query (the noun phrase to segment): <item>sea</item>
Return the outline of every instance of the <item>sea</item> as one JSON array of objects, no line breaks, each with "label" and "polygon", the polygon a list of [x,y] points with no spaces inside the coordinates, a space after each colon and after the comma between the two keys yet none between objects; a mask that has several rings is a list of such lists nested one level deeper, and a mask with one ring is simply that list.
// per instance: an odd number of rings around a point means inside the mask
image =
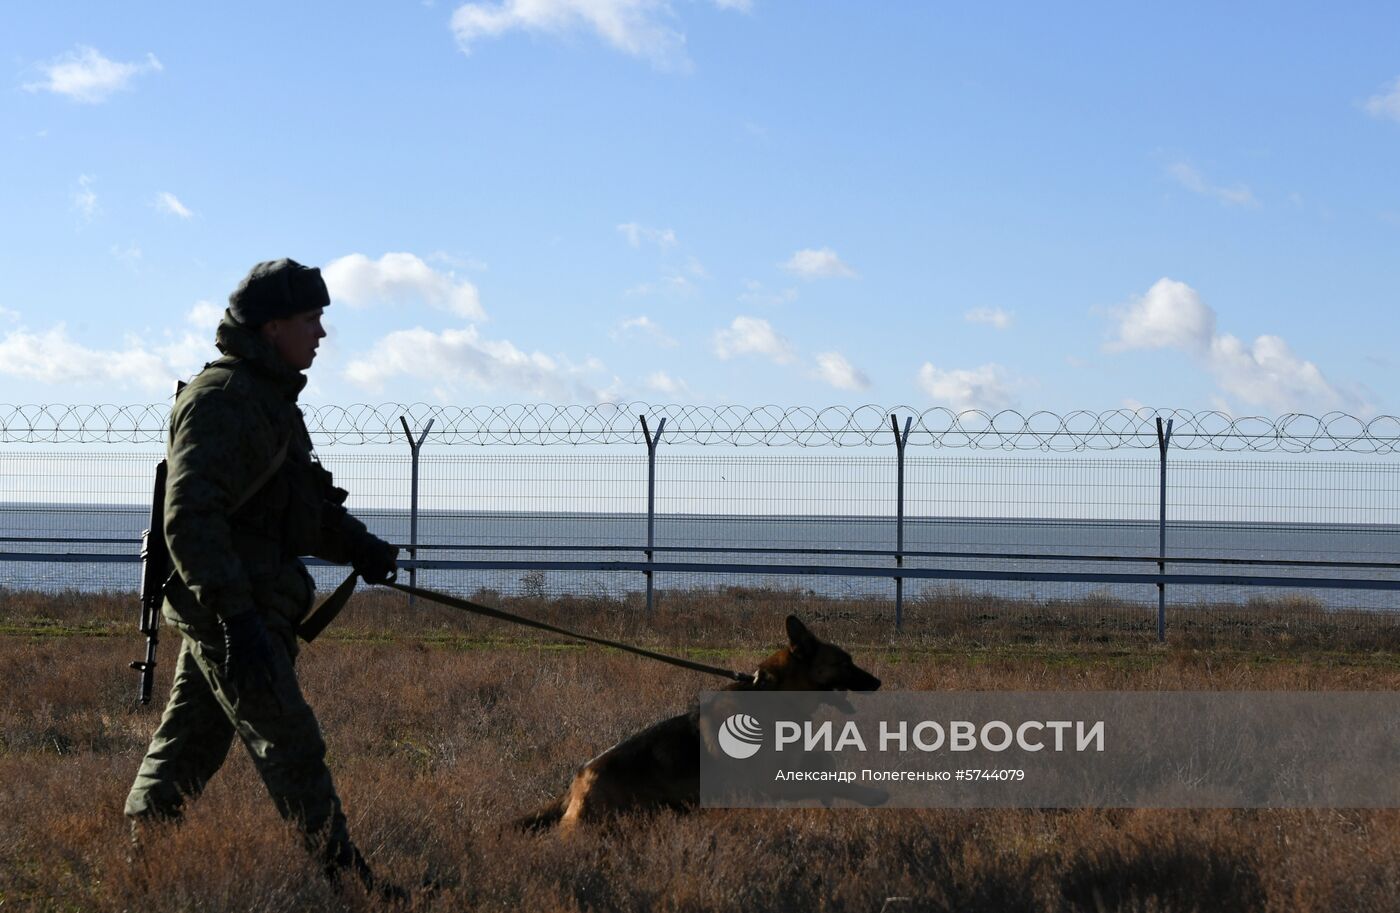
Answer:
[{"label": "sea", "polygon": [[[853,550],[893,551],[898,541],[895,519],[864,516],[683,515],[657,515],[652,532],[658,562],[703,563],[714,571],[654,574],[657,589],[747,587],[837,596],[893,596],[893,555],[851,554]],[[904,551],[957,553],[904,558],[905,568],[1031,573],[1154,573],[1160,543],[1156,521],[1101,519],[912,517],[904,520]],[[139,588],[139,539],[150,518],[146,506],[98,504],[0,503],[0,588],[132,592]],[[1322,567],[1269,564],[1170,564],[1168,572],[1239,576],[1305,577],[1400,583],[1400,524],[1352,524],[1168,521],[1165,552],[1171,557],[1260,562],[1361,562],[1381,567]],[[635,562],[644,560],[648,533],[645,514],[562,512],[471,512],[422,510],[417,519],[418,558],[423,561]],[[645,576],[636,570],[586,569],[425,569],[416,573],[419,585],[465,594],[485,589],[507,594],[570,594],[618,597],[645,589]],[[1400,591],[1260,586],[1231,583],[1168,586],[1169,604],[1244,604],[1267,599],[1304,600],[1324,610],[1360,609],[1386,612],[1400,609]],[[1043,600],[1099,597],[1156,605],[1157,589],[1153,584],[1082,581],[906,579],[905,598],[951,591]],[[380,536],[405,546],[412,537],[411,517],[405,510],[370,510],[357,513]],[[802,566],[889,568],[889,577],[802,574]],[[343,571],[312,565],[319,584],[331,587]],[[744,564],[788,566],[779,574],[745,573]]]}]

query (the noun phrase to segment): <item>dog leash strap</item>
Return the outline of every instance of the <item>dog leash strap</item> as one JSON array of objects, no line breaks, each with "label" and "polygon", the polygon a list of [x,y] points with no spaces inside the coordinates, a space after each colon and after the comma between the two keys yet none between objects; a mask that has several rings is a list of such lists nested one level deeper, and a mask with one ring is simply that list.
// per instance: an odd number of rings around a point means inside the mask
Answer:
[{"label": "dog leash strap", "polygon": [[314,640],[335,618],[345,606],[353,595],[359,574],[352,572],[322,603],[315,607],[297,627],[297,634],[308,643]]},{"label": "dog leash strap", "polygon": [[384,585],[404,593],[413,595],[439,604],[471,613],[527,626],[587,642],[609,647],[695,671],[716,675],[738,682],[749,683],[753,681],[753,676],[648,650],[623,643],[582,634],[522,616],[438,592],[395,582],[389,582]]}]

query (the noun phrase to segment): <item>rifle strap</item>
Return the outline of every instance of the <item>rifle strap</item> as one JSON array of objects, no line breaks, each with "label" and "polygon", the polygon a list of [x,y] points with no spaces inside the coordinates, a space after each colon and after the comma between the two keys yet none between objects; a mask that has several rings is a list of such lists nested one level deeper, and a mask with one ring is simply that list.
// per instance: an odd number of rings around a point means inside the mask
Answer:
[{"label": "rifle strap", "polygon": [[263,472],[252,482],[229,511],[230,516],[243,506],[266,485],[280,468],[284,461],[288,451],[291,439],[289,435]]},{"label": "rifle strap", "polygon": [[[321,604],[313,608],[297,627],[296,634],[309,644],[335,618],[348,602],[354,591],[358,575],[353,571]],[[256,494],[269,481],[285,461],[291,440],[290,434],[262,474],[252,482],[229,512],[234,513]]]}]

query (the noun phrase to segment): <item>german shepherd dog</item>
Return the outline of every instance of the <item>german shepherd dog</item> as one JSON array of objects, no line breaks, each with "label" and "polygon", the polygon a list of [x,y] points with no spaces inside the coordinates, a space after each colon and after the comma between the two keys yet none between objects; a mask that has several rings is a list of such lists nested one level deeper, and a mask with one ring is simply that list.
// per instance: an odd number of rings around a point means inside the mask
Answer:
[{"label": "german shepherd dog", "polygon": [[[701,733],[699,708],[655,724],[613,746],[583,765],[562,797],[515,822],[519,829],[539,831],[558,825],[561,832],[570,832],[582,824],[601,822],[622,813],[664,809],[686,811],[698,805],[701,750],[714,750],[714,733]],[[817,639],[796,616],[786,618],[787,645],[761,662],[751,683],[730,684],[726,691],[876,691],[881,680],[855,665],[847,651]],[[846,703],[833,695],[838,706]]]}]

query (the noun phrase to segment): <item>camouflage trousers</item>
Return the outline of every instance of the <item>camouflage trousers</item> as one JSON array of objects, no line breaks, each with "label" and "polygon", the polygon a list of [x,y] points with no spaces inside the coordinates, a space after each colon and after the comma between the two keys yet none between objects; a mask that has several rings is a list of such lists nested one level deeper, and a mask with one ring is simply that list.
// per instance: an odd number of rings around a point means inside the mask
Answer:
[{"label": "camouflage trousers", "polygon": [[345,818],[325,760],[326,747],[316,717],[300,691],[294,668],[296,644],[290,630],[271,626],[277,676],[274,685],[240,693],[223,673],[224,646],[221,638],[200,636],[182,624],[182,642],[169,701],[128,796],[124,813],[134,821],[178,818],[187,799],[197,796],[222,764],[236,734],[247,749],[280,814],[300,828],[311,852],[332,860],[350,846]]}]

